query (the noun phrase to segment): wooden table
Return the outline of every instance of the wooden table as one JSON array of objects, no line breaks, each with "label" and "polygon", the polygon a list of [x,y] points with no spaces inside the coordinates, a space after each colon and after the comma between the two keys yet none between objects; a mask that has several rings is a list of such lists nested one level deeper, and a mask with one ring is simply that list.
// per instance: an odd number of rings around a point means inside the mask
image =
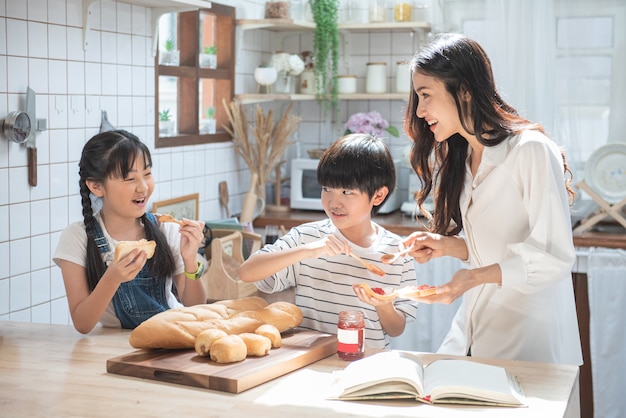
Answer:
[{"label": "wooden table", "polygon": [[[188,417],[239,417],[247,415],[257,417],[295,416],[300,417],[343,417],[348,416],[371,417],[413,416],[430,417],[580,417],[578,398],[578,367],[513,361],[474,359],[472,360],[503,366],[518,377],[528,398],[529,408],[513,408],[450,406],[433,406],[407,401],[369,402],[346,402],[325,400],[325,394],[334,370],[342,369],[347,364],[333,355],[311,365],[239,394],[233,394],[106,373],[106,359],[134,351],[128,342],[129,331],[98,328],[85,337],[69,326],[0,321],[0,416],[15,417],[61,416],[68,417]],[[441,357],[434,354],[423,354],[427,361]]]}]

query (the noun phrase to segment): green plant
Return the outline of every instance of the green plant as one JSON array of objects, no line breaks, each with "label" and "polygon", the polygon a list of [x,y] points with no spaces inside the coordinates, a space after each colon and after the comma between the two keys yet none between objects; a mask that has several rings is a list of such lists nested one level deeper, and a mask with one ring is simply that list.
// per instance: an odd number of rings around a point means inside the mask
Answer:
[{"label": "green plant", "polygon": [[339,0],[310,0],[313,17],[316,26],[314,34],[313,45],[313,56],[315,77],[318,81],[317,85],[316,98],[322,105],[324,115],[328,111],[338,111],[338,90],[337,79],[339,59],[339,41],[338,18]]},{"label": "green plant", "polygon": [[170,110],[171,109],[167,109],[163,110],[158,113],[159,121],[168,121],[171,119]]},{"label": "green plant", "polygon": [[175,48],[175,44],[173,39],[171,38],[170,38],[166,40],[164,46],[166,51],[168,52],[172,52]]},{"label": "green plant", "polygon": [[214,44],[213,46],[204,47],[203,52],[205,54],[212,55],[216,55],[217,53],[217,48]]},{"label": "green plant", "polygon": [[206,118],[209,119],[213,119],[215,115],[215,111],[216,111],[215,107],[212,106],[206,109]]}]

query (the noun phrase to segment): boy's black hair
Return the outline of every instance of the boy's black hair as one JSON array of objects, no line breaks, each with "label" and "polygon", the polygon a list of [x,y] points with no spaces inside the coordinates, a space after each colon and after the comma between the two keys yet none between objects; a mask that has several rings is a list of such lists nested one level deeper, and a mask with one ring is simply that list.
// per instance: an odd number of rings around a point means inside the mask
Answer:
[{"label": "boy's black hair", "polygon": [[368,134],[359,133],[346,135],[335,142],[325,151],[318,164],[317,173],[318,183],[323,187],[339,189],[356,190],[368,194],[370,199],[374,196],[375,192],[383,186],[387,186],[389,192],[381,204],[372,208],[372,214],[375,215],[394,190],[396,185],[396,179],[394,162],[388,147],[381,139]]}]

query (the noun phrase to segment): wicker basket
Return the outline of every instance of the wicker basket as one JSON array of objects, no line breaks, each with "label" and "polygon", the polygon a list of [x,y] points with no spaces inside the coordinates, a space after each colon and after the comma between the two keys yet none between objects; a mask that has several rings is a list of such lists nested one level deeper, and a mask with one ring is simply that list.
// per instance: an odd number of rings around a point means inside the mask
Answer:
[{"label": "wicker basket", "polygon": [[308,149],[307,152],[310,158],[313,159],[320,159],[321,157],[325,151],[325,149]]}]

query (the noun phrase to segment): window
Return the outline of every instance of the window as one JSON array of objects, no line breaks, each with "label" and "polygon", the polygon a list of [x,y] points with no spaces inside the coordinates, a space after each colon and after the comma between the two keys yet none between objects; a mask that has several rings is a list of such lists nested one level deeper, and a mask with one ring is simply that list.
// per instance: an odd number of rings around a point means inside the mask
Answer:
[{"label": "window", "polygon": [[235,8],[213,3],[211,8],[163,15],[159,23],[159,52],[157,56],[155,79],[155,148],[228,141],[232,138],[222,127],[228,120],[221,101],[231,102],[234,92],[235,56]]}]

